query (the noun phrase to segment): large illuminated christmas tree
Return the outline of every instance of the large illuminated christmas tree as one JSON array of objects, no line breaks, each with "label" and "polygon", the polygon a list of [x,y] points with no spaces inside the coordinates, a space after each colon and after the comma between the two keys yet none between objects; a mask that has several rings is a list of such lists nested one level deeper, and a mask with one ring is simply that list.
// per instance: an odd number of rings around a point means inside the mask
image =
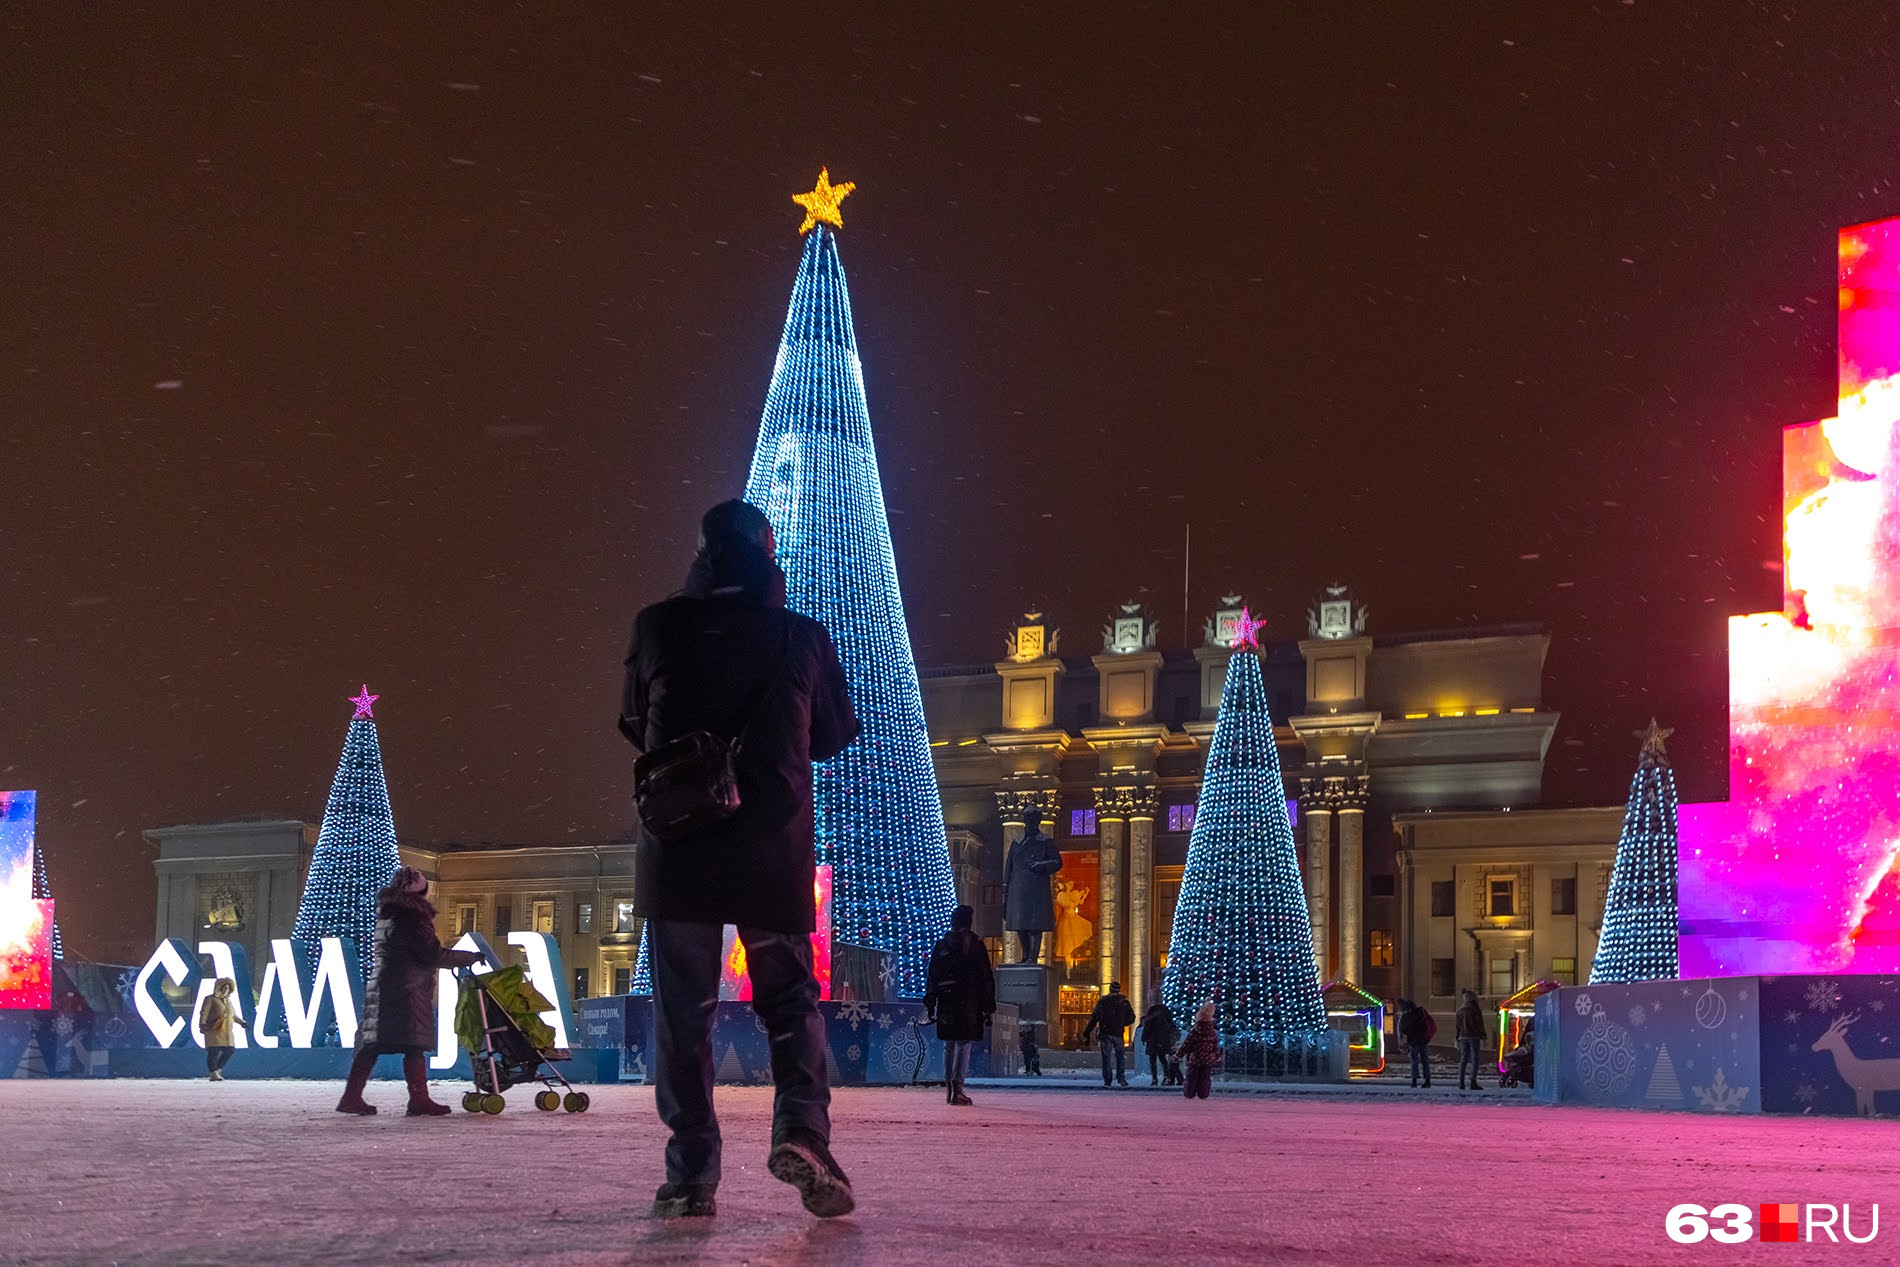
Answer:
[{"label": "large illuminated christmas tree", "polygon": [[1678,945],[1678,797],[1664,741],[1674,731],[1660,727],[1653,718],[1643,738],[1639,765],[1632,782],[1605,907],[1602,927],[1589,984],[1677,979],[1679,972]]},{"label": "large illuminated christmas tree", "polygon": [[815,768],[817,862],[834,867],[833,930],[839,940],[885,950],[892,956],[896,993],[921,996],[929,951],[947,927],[956,898],[945,846],[945,829],[876,458],[847,289],[834,230],[843,227],[838,205],[853,185],[832,185],[823,171],[814,190],[795,199],[805,210],[805,241],[744,496],[767,514],[774,527],[779,562],[787,574],[789,607],[823,623],[838,648],[862,734],[841,756]]},{"label": "large illuminated christmas tree", "polygon": [[366,684],[351,702],[356,706],[326,807],[291,940],[316,955],[321,937],[336,936],[354,939],[365,974],[373,972],[378,892],[389,883],[400,862],[372,705],[380,697],[369,693]]},{"label": "large illuminated christmas tree", "polygon": [[1284,1052],[1314,1042],[1327,1025],[1308,915],[1266,693],[1257,653],[1259,623],[1243,612],[1208,754],[1174,922],[1161,998],[1186,1031],[1202,1002],[1217,998],[1217,1024],[1224,1043],[1255,1043]]}]

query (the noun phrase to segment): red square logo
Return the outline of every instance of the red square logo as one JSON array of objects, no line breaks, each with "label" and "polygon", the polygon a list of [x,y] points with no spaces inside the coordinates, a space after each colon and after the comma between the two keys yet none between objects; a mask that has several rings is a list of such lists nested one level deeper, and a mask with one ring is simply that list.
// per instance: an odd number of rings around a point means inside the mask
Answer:
[{"label": "red square logo", "polygon": [[1799,1204],[1761,1204],[1760,1209],[1760,1241],[1765,1242],[1798,1242]]}]

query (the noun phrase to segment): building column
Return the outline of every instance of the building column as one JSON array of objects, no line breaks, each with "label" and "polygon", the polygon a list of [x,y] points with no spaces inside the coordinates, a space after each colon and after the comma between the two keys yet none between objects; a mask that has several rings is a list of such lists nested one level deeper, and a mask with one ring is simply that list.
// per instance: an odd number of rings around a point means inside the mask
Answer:
[{"label": "building column", "polygon": [[1128,896],[1128,967],[1127,992],[1138,1016],[1142,1015],[1149,1001],[1148,991],[1151,972],[1153,848],[1155,818],[1158,808],[1158,791],[1151,787],[1137,788],[1129,821]]},{"label": "building column", "polygon": [[1363,807],[1347,807],[1339,810],[1340,976],[1356,984],[1364,981],[1364,926],[1363,832],[1365,812]]},{"label": "building column", "polygon": [[1125,789],[1098,786],[1095,790],[1099,855],[1099,880],[1097,933],[1099,982],[1104,994],[1113,981],[1120,979],[1122,914],[1120,901],[1123,870],[1123,832],[1132,807],[1126,803]]},{"label": "building column", "polygon": [[1306,850],[1303,878],[1311,927],[1316,968],[1322,983],[1332,980],[1329,970],[1330,858],[1332,812],[1327,809],[1302,806],[1302,816],[1305,822]]}]

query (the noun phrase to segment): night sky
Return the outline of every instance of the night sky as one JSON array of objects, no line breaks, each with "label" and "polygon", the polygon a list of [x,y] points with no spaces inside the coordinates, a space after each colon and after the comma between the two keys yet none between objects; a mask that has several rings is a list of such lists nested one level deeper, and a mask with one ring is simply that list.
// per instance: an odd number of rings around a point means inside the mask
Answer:
[{"label": "night sky", "polygon": [[1552,635],[1546,703],[1564,713],[1545,781],[1551,803],[1621,802],[1650,713],[1669,723],[1684,801],[1725,796],[1725,616],[1779,606],[1779,426],[1833,412],[1837,226],[1900,212],[1900,10],[1888,3],[1315,4],[1005,7],[548,5],[438,23],[427,6],[11,6],[0,67],[0,786],[39,789],[39,835],[70,948],[95,957],[145,955],[151,934],[151,826],[270,812],[319,817],[360,682],[373,689],[398,831],[406,840],[590,840],[627,826],[630,753],[611,724],[631,616],[679,584],[700,510],[742,488],[800,247],[794,203],[823,166],[855,183],[841,238],[911,629],[922,664],[993,661],[1017,612],[1042,607],[1085,655],[1114,602],[1141,597],[1161,612],[1163,646],[1182,646],[1182,530],[1193,524],[1192,623],[1237,587],[1290,639],[1322,584],[1350,581],[1381,633],[1538,620]]}]

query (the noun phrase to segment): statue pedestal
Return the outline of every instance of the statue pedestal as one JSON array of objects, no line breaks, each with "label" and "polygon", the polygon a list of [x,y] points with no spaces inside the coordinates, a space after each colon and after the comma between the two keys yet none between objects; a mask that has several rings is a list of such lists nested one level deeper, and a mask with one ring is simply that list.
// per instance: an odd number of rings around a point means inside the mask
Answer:
[{"label": "statue pedestal", "polygon": [[1037,964],[1011,964],[995,969],[996,998],[999,1004],[1013,1004],[1017,1009],[1021,1023],[1038,1022],[1041,1027],[1037,1035],[1038,1043],[1047,1046],[1050,1023],[1054,1013],[1053,1001],[1054,978],[1049,966]]}]

